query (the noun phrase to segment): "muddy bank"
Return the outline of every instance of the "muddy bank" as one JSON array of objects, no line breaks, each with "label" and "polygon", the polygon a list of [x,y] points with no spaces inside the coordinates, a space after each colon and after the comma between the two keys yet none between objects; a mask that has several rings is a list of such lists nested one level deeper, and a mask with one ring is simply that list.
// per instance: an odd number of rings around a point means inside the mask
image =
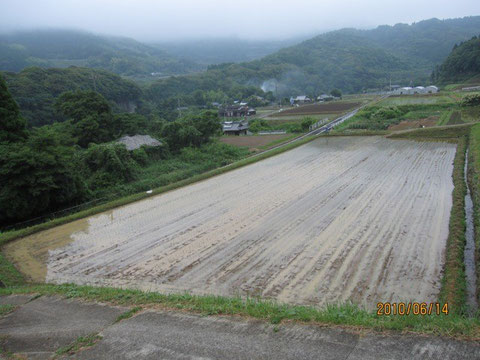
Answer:
[{"label": "muddy bank", "polygon": [[[46,281],[54,283],[71,282],[82,284],[100,284],[172,292],[212,293],[222,295],[260,295],[291,303],[321,305],[330,302],[350,300],[371,308],[379,301],[434,301],[439,293],[451,204],[453,159],[456,145],[441,143],[425,143],[370,137],[351,137],[347,138],[322,138],[283,154],[202,182],[90,218],[83,224],[67,224],[7,245],[6,252],[19,263],[32,256],[44,263]],[[66,239],[66,243],[59,242],[50,247],[51,239]],[[30,250],[33,243],[37,244],[37,252]],[[35,268],[22,268],[28,272],[36,272]]]},{"label": "muddy bank", "polygon": [[466,240],[464,251],[464,258],[466,282],[467,297],[466,301],[468,308],[469,315],[475,314],[478,309],[477,297],[476,294],[477,286],[476,282],[477,278],[476,272],[475,249],[474,217],[473,201],[467,179],[468,169],[468,149],[467,151],[464,172],[465,181],[466,183],[467,193],[465,197],[465,212],[466,230],[465,234]]}]

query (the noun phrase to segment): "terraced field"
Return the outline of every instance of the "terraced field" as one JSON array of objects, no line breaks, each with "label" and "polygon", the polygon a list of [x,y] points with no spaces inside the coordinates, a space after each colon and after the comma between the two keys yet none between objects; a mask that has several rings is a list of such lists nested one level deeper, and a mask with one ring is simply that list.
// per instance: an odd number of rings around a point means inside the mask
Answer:
[{"label": "terraced field", "polygon": [[333,302],[350,300],[373,309],[377,301],[396,301],[403,300],[434,301],[439,291],[451,202],[453,161],[456,145],[444,143],[423,143],[374,137],[321,138],[293,150],[217,177],[96,216],[42,232],[9,244],[5,250],[8,257],[35,280],[56,283],[68,282],[136,288],[166,292],[190,292],[199,294],[240,295],[259,295],[290,303],[320,305]]}]

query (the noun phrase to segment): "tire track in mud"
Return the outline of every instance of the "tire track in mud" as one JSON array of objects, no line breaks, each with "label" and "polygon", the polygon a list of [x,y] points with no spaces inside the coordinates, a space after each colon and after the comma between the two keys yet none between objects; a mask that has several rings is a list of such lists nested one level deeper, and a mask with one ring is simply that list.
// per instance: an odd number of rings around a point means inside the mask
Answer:
[{"label": "tire track in mud", "polygon": [[[372,309],[378,301],[414,300],[433,301],[438,294],[451,205],[453,159],[456,145],[440,143],[422,143],[373,137],[320,138],[296,149],[202,182],[136,203],[90,218],[84,231],[72,226],[71,243],[56,249],[44,249],[47,254],[47,281],[57,283],[68,281],[83,284],[99,284],[171,292],[211,293],[221,295],[259,295],[297,304],[321,305],[332,302],[353,301]],[[71,224],[60,226],[58,232],[65,233]],[[44,238],[55,236],[51,229]],[[36,234],[36,241],[42,241],[42,234]],[[23,246],[21,239],[14,246]]]}]

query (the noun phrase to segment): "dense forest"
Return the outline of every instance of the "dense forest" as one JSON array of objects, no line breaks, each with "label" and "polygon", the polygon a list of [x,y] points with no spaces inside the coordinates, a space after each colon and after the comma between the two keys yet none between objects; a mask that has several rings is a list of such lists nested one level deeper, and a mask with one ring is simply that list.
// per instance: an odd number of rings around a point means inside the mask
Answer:
[{"label": "dense forest", "polygon": [[132,111],[141,105],[141,89],[134,83],[114,74],[104,71],[85,68],[73,67],[62,69],[55,68],[45,69],[37,67],[30,67],[18,73],[8,72],[4,74],[11,94],[20,107],[22,116],[26,119],[29,127],[43,125],[65,120],[62,114],[55,110],[54,104],[61,93],[68,91],[87,90],[97,91],[108,100],[114,111],[119,112],[127,112]]},{"label": "dense forest", "polygon": [[177,58],[156,47],[149,46],[128,38],[100,36],[81,31],[65,30],[35,30],[37,31],[19,32],[0,35],[0,69],[4,71],[20,71],[28,66],[51,67],[58,67],[79,66],[106,70],[118,74],[131,77],[148,76],[154,73],[159,76],[190,73],[200,70],[204,67],[198,65],[191,61]]},{"label": "dense forest", "polygon": [[480,75],[480,38],[475,36],[471,39],[454,46],[453,50],[444,62],[433,71],[432,78],[441,83],[449,83],[467,80],[475,76]]}]

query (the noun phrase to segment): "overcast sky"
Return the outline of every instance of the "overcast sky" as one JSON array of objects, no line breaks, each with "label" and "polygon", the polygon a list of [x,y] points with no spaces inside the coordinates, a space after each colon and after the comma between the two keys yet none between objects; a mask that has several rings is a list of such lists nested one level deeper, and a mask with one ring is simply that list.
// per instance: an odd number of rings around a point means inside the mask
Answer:
[{"label": "overcast sky", "polygon": [[146,41],[184,38],[236,36],[247,39],[283,39],[300,35],[318,33],[343,27],[372,28],[383,24],[408,23],[435,17],[441,19],[476,15],[480,15],[480,0],[437,0],[433,1],[417,0],[246,0],[54,0],[0,0],[0,31],[45,27],[62,27],[83,29],[98,33],[127,36]]}]

